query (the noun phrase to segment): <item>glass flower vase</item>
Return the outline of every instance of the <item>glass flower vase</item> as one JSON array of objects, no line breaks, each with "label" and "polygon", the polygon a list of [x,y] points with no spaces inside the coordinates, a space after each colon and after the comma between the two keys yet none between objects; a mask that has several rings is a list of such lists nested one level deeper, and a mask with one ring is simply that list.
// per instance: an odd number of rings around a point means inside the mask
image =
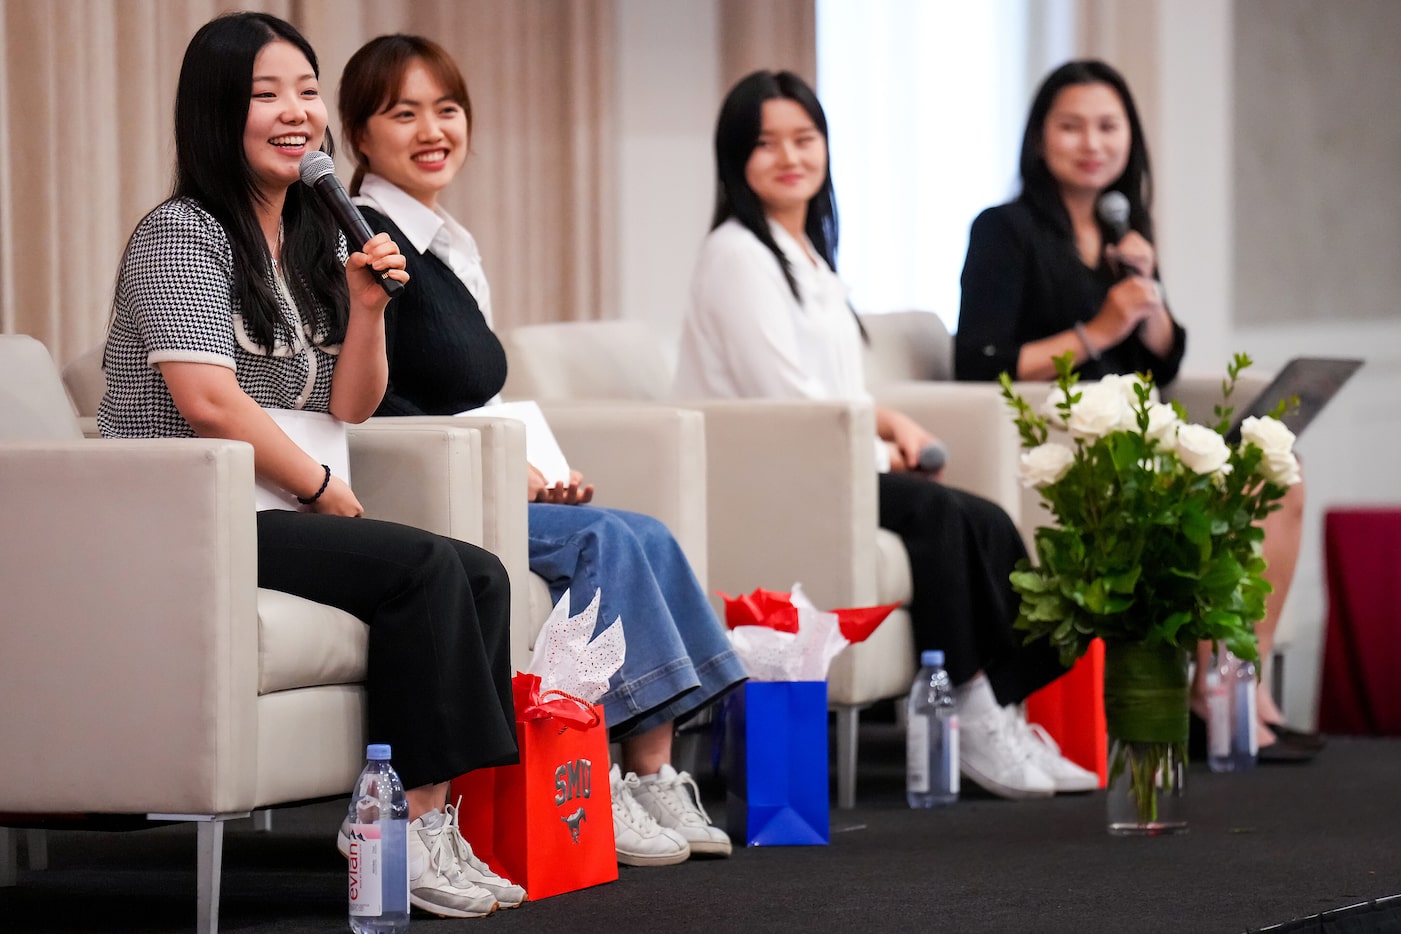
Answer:
[{"label": "glass flower vase", "polygon": [[1164,645],[1150,647],[1140,643],[1107,644],[1104,683],[1105,712],[1110,742],[1110,762],[1107,801],[1108,832],[1115,835],[1163,835],[1183,832],[1187,829],[1185,773],[1188,726],[1187,654],[1181,649]]}]

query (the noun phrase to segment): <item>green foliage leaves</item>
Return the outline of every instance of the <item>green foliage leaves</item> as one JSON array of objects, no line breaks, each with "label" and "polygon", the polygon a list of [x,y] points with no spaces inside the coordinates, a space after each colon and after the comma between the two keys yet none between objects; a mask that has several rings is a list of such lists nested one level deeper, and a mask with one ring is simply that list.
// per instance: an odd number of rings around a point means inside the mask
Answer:
[{"label": "green foliage leaves", "polygon": [[[1035,531],[1035,565],[1022,561],[1010,579],[1021,600],[1017,625],[1027,633],[1027,641],[1048,637],[1067,663],[1086,651],[1092,638],[1187,648],[1204,639],[1221,642],[1240,658],[1257,658],[1253,624],[1263,617],[1269,586],[1263,579],[1260,520],[1277,506],[1286,489],[1263,480],[1257,470],[1263,453],[1246,442],[1230,449],[1228,465],[1211,474],[1198,474],[1184,466],[1171,435],[1150,431],[1152,379],[1143,375],[1131,388],[1131,416],[1111,431],[1061,435],[1081,397],[1069,354],[1057,360],[1059,400],[1052,410],[1039,413],[1018,395],[1006,373],[1001,379],[1002,394],[1013,412],[1023,445],[1029,450],[1052,441],[1068,445],[1074,460],[1059,478],[1042,486],[1041,493],[1057,524]],[[1233,410],[1225,404],[1249,358],[1240,353],[1230,363],[1214,430],[1224,436]],[[1173,406],[1179,420],[1186,417],[1180,406]]]}]

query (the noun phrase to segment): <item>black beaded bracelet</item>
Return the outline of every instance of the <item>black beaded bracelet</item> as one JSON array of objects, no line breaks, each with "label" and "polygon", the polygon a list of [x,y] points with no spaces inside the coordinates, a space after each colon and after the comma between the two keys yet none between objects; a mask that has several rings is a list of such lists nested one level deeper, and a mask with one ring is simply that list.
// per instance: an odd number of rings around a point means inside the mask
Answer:
[{"label": "black beaded bracelet", "polygon": [[331,469],[328,465],[322,464],[324,472],[323,482],[317,491],[311,497],[305,497],[297,496],[297,501],[303,505],[310,505],[316,502],[325,492],[329,484],[332,474]]}]

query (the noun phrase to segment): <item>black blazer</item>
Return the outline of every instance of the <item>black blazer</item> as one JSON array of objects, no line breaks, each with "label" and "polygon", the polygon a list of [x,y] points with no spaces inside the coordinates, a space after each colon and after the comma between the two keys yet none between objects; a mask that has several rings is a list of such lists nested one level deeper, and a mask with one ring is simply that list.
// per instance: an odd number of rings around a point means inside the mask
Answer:
[{"label": "black blazer", "polygon": [[[1077,322],[1087,322],[1097,314],[1117,277],[1103,262],[1093,270],[1083,263],[1073,242],[1040,218],[1021,200],[984,210],[973,222],[961,281],[962,294],[958,327],[955,337],[955,378],[962,380],[995,380],[1003,370],[1014,376],[1022,345],[1069,329]],[[1083,378],[1096,379],[1106,375],[1150,371],[1161,388],[1176,377],[1185,348],[1186,331],[1174,321],[1173,347],[1166,357],[1158,357],[1133,333],[1117,346],[1103,350],[1100,361],[1084,361],[1078,371]]]}]

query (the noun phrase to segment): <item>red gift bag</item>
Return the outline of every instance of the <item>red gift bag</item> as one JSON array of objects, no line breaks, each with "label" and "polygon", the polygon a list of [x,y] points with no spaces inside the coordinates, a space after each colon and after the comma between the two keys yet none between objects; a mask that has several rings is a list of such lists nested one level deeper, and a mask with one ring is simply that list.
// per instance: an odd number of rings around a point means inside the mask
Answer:
[{"label": "red gift bag", "polygon": [[1105,650],[1103,640],[1094,639],[1088,650],[1069,671],[1050,684],[1035,692],[1026,699],[1026,716],[1028,721],[1041,724],[1057,742],[1063,756],[1083,768],[1097,773],[1101,789],[1107,785],[1107,730],[1103,696]]},{"label": "red gift bag", "polygon": [[458,801],[461,832],[477,856],[487,862],[493,870],[525,888],[529,898],[536,900],[618,879],[618,872],[612,818],[607,734],[602,707],[554,692],[539,695],[539,676],[518,673],[513,682],[520,765],[475,770],[452,781],[451,798]]}]

